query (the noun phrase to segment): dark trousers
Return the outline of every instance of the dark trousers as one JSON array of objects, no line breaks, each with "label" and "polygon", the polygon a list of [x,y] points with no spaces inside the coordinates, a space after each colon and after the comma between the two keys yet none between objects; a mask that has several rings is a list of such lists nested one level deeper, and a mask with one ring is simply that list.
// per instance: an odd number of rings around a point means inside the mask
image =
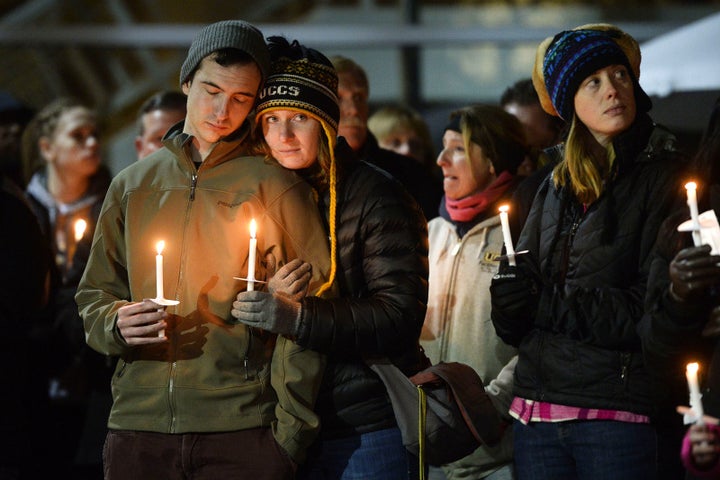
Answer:
[{"label": "dark trousers", "polygon": [[299,470],[298,479],[305,480],[416,480],[420,477],[418,458],[410,454],[403,445],[400,430],[396,427],[337,439],[318,440],[309,451],[307,463]]},{"label": "dark trousers", "polygon": [[655,428],[648,424],[598,420],[584,420],[561,422],[532,422],[526,426],[515,419],[513,426],[516,475],[518,480],[635,480],[656,478],[656,460],[657,454]]},{"label": "dark trousers", "polygon": [[103,453],[105,480],[215,480],[225,478],[260,480],[291,480],[294,476],[294,466],[289,457],[274,440],[271,428],[258,428],[238,432],[189,434],[165,434],[149,432],[123,431],[109,431]]}]

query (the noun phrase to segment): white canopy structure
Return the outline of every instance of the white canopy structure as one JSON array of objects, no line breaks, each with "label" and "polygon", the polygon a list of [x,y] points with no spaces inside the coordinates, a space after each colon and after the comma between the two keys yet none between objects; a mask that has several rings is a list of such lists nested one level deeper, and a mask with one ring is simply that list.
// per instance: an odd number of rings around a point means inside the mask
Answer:
[{"label": "white canopy structure", "polygon": [[684,92],[720,90],[720,12],[718,12],[641,44],[642,61],[641,65],[640,84],[648,94],[663,97],[675,92]]}]

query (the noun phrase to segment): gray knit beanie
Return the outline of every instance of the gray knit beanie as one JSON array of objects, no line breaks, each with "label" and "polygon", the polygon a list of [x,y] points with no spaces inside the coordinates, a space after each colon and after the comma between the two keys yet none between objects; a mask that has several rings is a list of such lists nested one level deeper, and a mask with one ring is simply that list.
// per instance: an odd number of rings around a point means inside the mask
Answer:
[{"label": "gray knit beanie", "polygon": [[270,68],[270,56],[263,35],[256,27],[242,20],[225,20],[203,27],[194,39],[189,49],[187,57],[181,68],[180,79],[180,86],[184,83],[205,57],[218,50],[226,48],[234,48],[245,52],[251,56],[257,64],[264,80],[268,75]]}]

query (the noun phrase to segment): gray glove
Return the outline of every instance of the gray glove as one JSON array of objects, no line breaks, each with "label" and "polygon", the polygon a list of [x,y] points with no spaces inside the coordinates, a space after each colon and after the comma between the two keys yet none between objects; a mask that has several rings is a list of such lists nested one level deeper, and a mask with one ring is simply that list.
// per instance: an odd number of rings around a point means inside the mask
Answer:
[{"label": "gray glove", "polygon": [[282,293],[291,297],[296,300],[299,300],[307,295],[308,288],[312,274],[312,268],[311,264],[304,262],[299,259],[292,260],[275,272],[276,264],[274,257],[271,254],[266,257],[267,269],[267,276],[271,277],[268,283],[268,291],[271,293]]},{"label": "gray glove", "polygon": [[257,291],[243,291],[238,294],[230,314],[241,323],[275,333],[295,338],[299,336],[301,329],[301,319],[302,307],[301,303],[290,296],[280,293],[272,293]]}]

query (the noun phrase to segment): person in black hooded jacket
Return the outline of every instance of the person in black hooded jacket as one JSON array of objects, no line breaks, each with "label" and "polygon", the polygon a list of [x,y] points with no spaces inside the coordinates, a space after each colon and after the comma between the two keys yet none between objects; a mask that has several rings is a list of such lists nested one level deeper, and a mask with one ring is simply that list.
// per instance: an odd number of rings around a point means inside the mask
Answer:
[{"label": "person in black hooded jacket", "polygon": [[[683,386],[681,394],[676,397],[676,405],[688,405],[688,389],[685,383],[685,369],[689,362],[700,362],[699,375],[705,421],[682,427],[685,438],[681,448],[676,447],[672,454],[677,455],[680,450],[683,464],[689,473],[686,478],[717,478],[720,473],[720,393],[720,343],[717,338],[720,333],[720,256],[717,251],[717,245],[694,245],[689,232],[678,232],[678,225],[690,218],[689,206],[683,203],[664,223],[660,231],[648,283],[648,298],[645,316],[638,326],[646,363],[651,372],[666,382],[671,378]],[[720,164],[717,159],[720,154],[720,97],[715,104],[696,155],[692,179],[697,180],[699,211],[713,210],[716,216],[720,215]]]},{"label": "person in black hooded jacket", "polygon": [[[400,184],[384,171],[356,159],[347,143],[336,135],[339,112],[337,96],[337,73],[327,58],[319,52],[279,37],[271,37],[268,42],[273,62],[272,71],[259,98],[256,119],[263,138],[260,149],[287,168],[298,171],[318,193],[318,206],[328,222],[336,298],[303,297],[308,265],[293,261],[278,270],[270,282],[269,291],[239,292],[231,314],[242,323],[294,338],[299,345],[327,354],[328,362],[316,407],[322,426],[319,440],[309,453],[307,464],[299,471],[299,477],[313,479],[368,478],[389,480],[415,478],[418,464],[405,449],[386,389],[377,375],[366,364],[364,359],[375,356],[387,357],[407,375],[415,374],[421,367],[418,343],[427,303],[427,226],[420,208]],[[291,287],[278,289],[285,279]]]},{"label": "person in black hooded jacket", "polygon": [[529,251],[516,257],[518,267],[503,265],[491,284],[493,322],[500,337],[520,350],[514,378],[515,399],[512,404],[516,472],[519,479],[594,478],[632,479],[656,477],[656,430],[650,422],[656,412],[655,397],[656,386],[645,367],[636,326],[642,316],[651,255],[659,227],[680,191],[678,169],[683,166],[672,135],[654,124],[647,114],[652,104],[638,83],[640,54],[636,40],[610,24],[594,24],[562,32],[540,43],[532,77],[545,110],[566,120],[571,127],[552,175],[541,184],[515,251]]}]

